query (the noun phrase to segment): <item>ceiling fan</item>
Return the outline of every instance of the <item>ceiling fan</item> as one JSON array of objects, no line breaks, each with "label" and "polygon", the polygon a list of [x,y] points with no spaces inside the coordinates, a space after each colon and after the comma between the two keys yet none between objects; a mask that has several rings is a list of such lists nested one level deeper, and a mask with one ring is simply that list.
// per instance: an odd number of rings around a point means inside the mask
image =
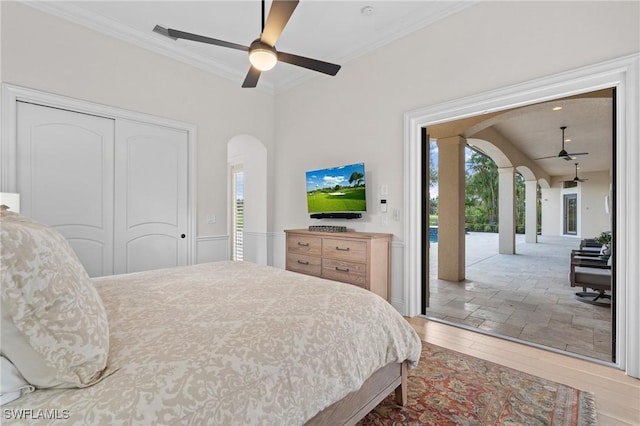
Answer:
[{"label": "ceiling fan", "polygon": [[589,179],[583,179],[578,177],[578,171],[577,173],[578,167],[578,163],[575,163],[575,176],[572,180],[572,181],[577,183],[578,182],[584,182],[588,180]]},{"label": "ceiling fan", "polygon": [[247,46],[190,33],[170,28],[166,28],[156,25],[153,31],[173,39],[183,39],[235,49],[248,52],[251,65],[242,85],[243,88],[252,88],[256,86],[261,73],[274,67],[278,61],[287,63],[333,76],[335,76],[342,66],[288,53],[276,51],[275,44],[298,4],[300,0],[273,0],[269,13],[265,22],[265,0],[262,0],[262,31],[260,37]]},{"label": "ceiling fan", "polygon": [[538,158],[534,160],[540,160],[554,158],[561,158],[567,161],[573,160],[575,156],[584,155],[588,155],[588,152],[574,153],[568,153],[565,149],[565,130],[568,126],[563,126],[559,128],[562,130],[562,148],[560,152],[556,155]]}]

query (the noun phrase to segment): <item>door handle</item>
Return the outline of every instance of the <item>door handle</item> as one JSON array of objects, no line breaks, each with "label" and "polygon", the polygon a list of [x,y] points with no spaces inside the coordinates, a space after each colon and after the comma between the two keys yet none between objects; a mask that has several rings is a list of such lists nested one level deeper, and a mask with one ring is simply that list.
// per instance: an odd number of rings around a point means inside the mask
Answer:
[{"label": "door handle", "polygon": [[183,239],[187,236],[185,234],[181,234],[181,238]]}]

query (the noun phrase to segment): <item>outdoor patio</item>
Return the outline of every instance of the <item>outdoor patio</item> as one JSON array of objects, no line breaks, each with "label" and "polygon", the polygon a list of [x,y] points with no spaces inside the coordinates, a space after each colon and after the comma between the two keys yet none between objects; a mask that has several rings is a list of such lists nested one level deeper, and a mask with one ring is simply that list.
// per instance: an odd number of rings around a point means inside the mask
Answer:
[{"label": "outdoor patio", "polygon": [[430,243],[430,304],[426,316],[454,324],[459,324],[501,336],[517,339],[600,360],[611,362],[611,343],[612,329],[611,308],[591,305],[576,300],[575,292],[582,289],[570,287],[568,280],[570,265],[570,250],[579,247],[579,239],[568,237],[552,237],[538,236],[538,243],[524,243],[524,235],[516,235],[516,255],[498,254],[498,233],[471,233],[466,234],[466,280],[462,282],[452,282],[437,279],[437,243]]}]

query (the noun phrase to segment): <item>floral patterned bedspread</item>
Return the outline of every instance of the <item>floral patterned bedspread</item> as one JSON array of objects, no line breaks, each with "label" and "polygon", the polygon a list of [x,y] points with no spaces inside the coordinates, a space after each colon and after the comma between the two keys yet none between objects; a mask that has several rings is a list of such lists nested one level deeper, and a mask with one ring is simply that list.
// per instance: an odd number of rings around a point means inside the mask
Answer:
[{"label": "floral patterned bedspread", "polygon": [[25,424],[44,423],[94,425],[178,425],[301,425],[324,408],[360,387],[370,374],[388,363],[409,360],[415,365],[420,357],[421,343],[416,333],[391,305],[375,294],[354,286],[244,262],[225,261],[177,268],[92,279],[108,312],[110,335],[109,365],[118,371],[93,386],[82,389],[39,390],[2,407],[3,424],[20,416]]}]

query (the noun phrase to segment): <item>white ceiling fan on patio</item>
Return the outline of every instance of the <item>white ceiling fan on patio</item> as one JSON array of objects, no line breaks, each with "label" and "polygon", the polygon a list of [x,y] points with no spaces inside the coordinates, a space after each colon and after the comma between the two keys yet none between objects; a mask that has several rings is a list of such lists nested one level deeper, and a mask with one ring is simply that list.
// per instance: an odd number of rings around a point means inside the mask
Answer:
[{"label": "white ceiling fan on patio", "polygon": [[567,161],[573,160],[576,156],[583,155],[588,155],[588,152],[572,153],[568,153],[565,149],[565,130],[567,126],[560,127],[562,134],[562,142],[561,151],[556,155],[548,156],[534,159],[536,160],[540,160],[554,158],[561,158]]}]

